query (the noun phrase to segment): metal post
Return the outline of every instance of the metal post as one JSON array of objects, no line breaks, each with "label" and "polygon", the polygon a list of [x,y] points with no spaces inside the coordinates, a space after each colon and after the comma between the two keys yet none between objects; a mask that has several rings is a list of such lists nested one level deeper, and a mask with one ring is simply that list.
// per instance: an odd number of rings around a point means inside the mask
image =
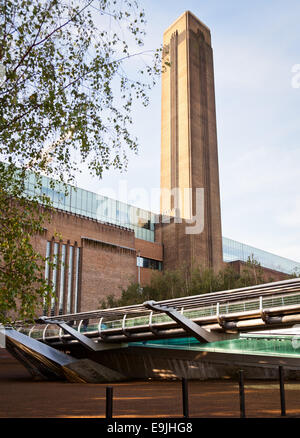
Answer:
[{"label": "metal post", "polygon": [[279,373],[280,389],[280,393],[281,411],[281,416],[286,416],[285,396],[284,379],[284,371],[283,366],[279,366]]},{"label": "metal post", "polygon": [[106,417],[107,419],[111,419],[112,418],[113,406],[113,387],[106,387]]},{"label": "metal post", "polygon": [[240,416],[241,418],[245,418],[246,417],[245,410],[245,400],[244,381],[244,372],[245,371],[241,370],[239,372],[239,385],[240,403]]},{"label": "metal post", "polygon": [[182,378],[182,393],[183,411],[183,417],[185,418],[189,418],[189,412],[188,393],[188,381],[186,378]]}]

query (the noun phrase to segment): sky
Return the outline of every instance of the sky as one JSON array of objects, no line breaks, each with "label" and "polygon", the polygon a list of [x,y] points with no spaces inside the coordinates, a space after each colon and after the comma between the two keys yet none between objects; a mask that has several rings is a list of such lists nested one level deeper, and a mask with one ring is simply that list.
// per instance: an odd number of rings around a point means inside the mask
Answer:
[{"label": "sky", "polygon": [[[218,141],[222,222],[222,232],[224,236],[300,262],[300,194],[299,173],[300,153],[300,74],[300,25],[300,0],[288,0],[284,2],[275,0],[193,0],[142,0],[147,19],[145,49],[154,49],[161,46],[163,31],[185,11],[189,10],[211,29],[214,56]],[[134,122],[133,131],[138,137],[140,147],[138,155],[129,154],[128,172],[122,174],[111,170],[104,174],[102,180],[93,179],[85,174],[77,177],[77,186],[122,200],[124,186],[129,194],[129,203],[158,212],[159,207],[158,192],[160,181],[161,91],[159,82],[150,94],[150,104],[147,108],[137,105],[133,114]],[[150,193],[157,193],[151,203]],[[149,196],[143,196],[142,188]]]}]

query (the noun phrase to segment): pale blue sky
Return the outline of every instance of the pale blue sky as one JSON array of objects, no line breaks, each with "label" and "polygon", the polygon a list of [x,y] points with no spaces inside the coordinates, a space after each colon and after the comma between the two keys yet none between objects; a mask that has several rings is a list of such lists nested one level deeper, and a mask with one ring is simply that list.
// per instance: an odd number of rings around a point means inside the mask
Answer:
[{"label": "pale blue sky", "polygon": [[[145,48],[156,48],[161,44],[163,31],[186,10],[190,10],[211,29],[214,55],[219,158],[223,235],[277,254],[300,261],[300,193],[299,174],[300,152],[300,90],[292,87],[292,67],[300,62],[300,0],[288,0],[284,2],[275,0],[185,0],[143,0],[147,21]],[[102,181],[93,180],[85,176],[78,177],[78,186],[100,193],[107,193],[105,188],[112,188],[118,197],[119,182],[126,180],[129,189],[140,187],[150,192],[152,188],[160,188],[160,83],[151,93],[151,103],[147,108],[137,107],[134,116],[134,132],[138,135],[140,146],[139,155],[130,157],[128,172],[122,175],[111,171],[104,175]],[[152,206],[145,199],[137,198],[130,202],[145,208],[158,208],[158,202]]]}]

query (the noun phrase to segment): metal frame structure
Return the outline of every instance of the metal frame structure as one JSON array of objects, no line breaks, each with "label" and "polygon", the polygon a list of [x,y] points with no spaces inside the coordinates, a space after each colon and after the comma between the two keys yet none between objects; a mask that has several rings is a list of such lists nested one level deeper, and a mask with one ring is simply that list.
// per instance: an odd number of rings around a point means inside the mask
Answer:
[{"label": "metal frame structure", "polygon": [[[206,377],[211,371],[215,377],[229,372],[233,375],[240,364],[249,368],[255,377],[260,373],[260,367],[267,367],[269,375],[273,376],[273,368],[282,363],[298,372],[300,356],[287,353],[280,354],[274,350],[274,354],[250,350],[248,354],[238,348],[234,350],[234,345],[239,344],[241,340],[230,340],[240,337],[240,332],[247,332],[241,338],[242,346],[246,336],[261,337],[262,334],[249,334],[254,331],[270,330],[274,337],[279,336],[273,330],[289,327],[300,321],[300,278],[286,281],[233,290],[157,302],[149,301],[139,305],[50,317],[39,317],[34,325],[18,324],[6,331],[6,345],[10,352],[35,376],[50,379],[66,379],[72,382],[88,382],[121,381],[130,378],[166,378],[166,369],[174,376],[180,378],[189,375],[193,378]],[[178,344],[178,340],[174,339],[174,349],[171,338],[189,338],[182,340],[182,348]],[[159,340],[158,344],[154,342],[147,343],[148,340]],[[217,342],[229,339],[231,342]]]},{"label": "metal frame structure", "polygon": [[[239,337],[239,332],[289,327],[300,322],[300,279],[294,279],[243,288],[175,299],[116,308],[49,317],[42,317],[37,320],[37,326],[24,328],[24,323],[18,328],[24,333],[52,346],[67,345],[71,343],[78,342],[90,350],[99,351],[109,346],[116,348],[123,344],[130,342],[179,337],[193,336],[202,342],[212,342],[228,338]],[[97,322],[91,324],[83,331],[83,320],[92,320]]]}]

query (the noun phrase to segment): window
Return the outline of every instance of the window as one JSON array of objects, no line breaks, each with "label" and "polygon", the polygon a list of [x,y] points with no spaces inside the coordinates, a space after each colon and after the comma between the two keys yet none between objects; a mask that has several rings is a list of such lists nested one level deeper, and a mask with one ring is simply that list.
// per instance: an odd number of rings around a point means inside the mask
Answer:
[{"label": "window", "polygon": [[[46,250],[46,254],[45,271],[45,280],[47,281],[49,280],[49,276],[50,266],[49,267],[50,258],[51,242],[48,241],[47,243]],[[46,300],[44,297],[43,302],[43,311],[44,317],[47,313]]]},{"label": "window", "polygon": [[[53,256],[53,261],[52,280],[52,288],[55,294],[56,290],[57,280],[58,260],[58,255],[59,245],[58,243],[54,243]],[[55,297],[52,297],[51,300],[51,315],[54,315],[55,309]]]},{"label": "window", "polygon": [[114,200],[85,190],[67,185],[67,194],[64,185],[56,181],[43,175],[41,179],[42,188],[36,187],[37,178],[34,174],[29,172],[26,184],[26,190],[27,195],[43,193],[48,196],[53,203],[54,207],[95,219],[127,227],[135,231],[136,237],[154,242],[154,224],[157,220],[156,215],[150,212],[119,201]]},{"label": "window", "polygon": [[249,259],[253,258],[260,263],[262,267],[272,269],[290,274],[296,272],[300,265],[299,263],[293,261],[259,249],[227,238],[223,236],[223,258],[225,262],[229,262],[233,261],[238,260],[245,262]]},{"label": "window", "polygon": [[[52,241],[48,241],[46,248],[45,278],[52,286],[55,296],[51,297],[50,304],[50,308],[51,316],[58,312],[58,314],[78,312],[79,304],[79,292],[80,270],[80,266],[81,248],[65,244]],[[46,307],[46,299],[44,299],[44,315],[48,315],[48,310]]]},{"label": "window", "polygon": [[64,298],[65,278],[65,272],[66,252],[66,246],[67,245],[63,244],[61,249],[61,253],[60,270],[61,268],[60,275],[60,285],[59,300],[58,304],[59,314],[62,314],[63,312]]},{"label": "window", "polygon": [[77,247],[76,250],[76,257],[75,276],[75,291],[74,296],[75,294],[74,303],[74,312],[76,313],[78,310],[78,295],[79,277],[80,259],[80,248]]},{"label": "window", "polygon": [[162,262],[157,260],[141,257],[137,257],[137,266],[139,267],[153,269],[162,271]]},{"label": "window", "polygon": [[71,301],[72,283],[73,265],[73,248],[71,245],[69,248],[68,273],[68,282],[67,301],[67,310],[66,308],[67,313],[71,313]]}]

